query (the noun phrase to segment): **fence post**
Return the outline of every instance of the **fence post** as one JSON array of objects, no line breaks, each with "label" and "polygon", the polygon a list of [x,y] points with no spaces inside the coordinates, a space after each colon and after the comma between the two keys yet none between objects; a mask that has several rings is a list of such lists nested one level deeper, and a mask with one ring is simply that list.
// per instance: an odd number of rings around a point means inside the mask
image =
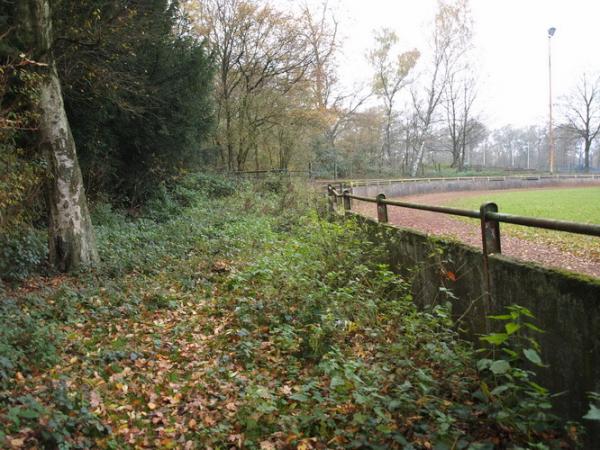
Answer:
[{"label": "fence post", "polygon": [[333,188],[331,184],[328,184],[327,188],[328,194],[328,213],[330,218],[332,218],[334,214],[335,210],[335,206],[334,202],[336,201],[336,198],[333,192]]},{"label": "fence post", "polygon": [[498,208],[497,203],[489,202],[481,205],[480,210],[481,219],[482,241],[483,253],[487,255],[495,253],[501,253],[501,246],[499,222],[495,220],[487,219],[487,212],[498,212]]},{"label": "fence post", "polygon": [[351,191],[347,189],[343,191],[343,196],[344,210],[346,211],[350,211],[351,209],[351,200],[349,196],[350,192]]},{"label": "fence post", "polygon": [[486,280],[486,286],[488,294],[490,293],[491,289],[488,254],[501,253],[501,243],[499,221],[488,219],[486,214],[490,212],[498,212],[498,207],[496,203],[488,202],[481,205],[480,210],[480,214],[482,238],[483,267]]},{"label": "fence post", "polygon": [[383,223],[388,223],[388,219],[387,204],[381,202],[386,199],[386,197],[384,193],[379,193],[376,198],[377,202],[377,212],[378,222]]}]

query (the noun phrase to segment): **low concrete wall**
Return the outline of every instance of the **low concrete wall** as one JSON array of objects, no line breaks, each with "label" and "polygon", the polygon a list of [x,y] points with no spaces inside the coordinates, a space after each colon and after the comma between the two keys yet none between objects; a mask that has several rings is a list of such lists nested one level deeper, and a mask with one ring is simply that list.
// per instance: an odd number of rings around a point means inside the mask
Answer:
[{"label": "low concrete wall", "polygon": [[600,175],[592,174],[588,175],[525,176],[513,177],[472,177],[450,178],[411,179],[358,183],[353,183],[349,185],[355,195],[370,197],[374,197],[380,193],[384,193],[389,198],[421,194],[457,191],[516,189],[530,189],[560,186],[600,185]]},{"label": "low concrete wall", "polygon": [[[489,260],[491,287],[491,296],[486,295],[481,251],[458,242],[430,237],[414,231],[381,224],[353,213],[347,214],[362,223],[372,242],[383,243],[387,251],[386,257],[393,270],[411,279],[414,298],[419,305],[431,305],[448,299],[440,287],[451,290],[459,300],[452,300],[455,319],[463,317],[460,325],[474,342],[479,342],[476,336],[498,330],[498,322],[488,319],[487,315],[503,313],[505,306],[516,304],[526,307],[535,314],[537,325],[546,331],[536,337],[542,346],[542,358],[550,367],[537,370],[539,382],[554,393],[566,392],[555,400],[556,412],[565,419],[578,420],[588,411],[587,391],[600,391],[600,280],[569,274],[500,256],[491,256]],[[600,439],[600,428],[587,422],[590,439]]]}]

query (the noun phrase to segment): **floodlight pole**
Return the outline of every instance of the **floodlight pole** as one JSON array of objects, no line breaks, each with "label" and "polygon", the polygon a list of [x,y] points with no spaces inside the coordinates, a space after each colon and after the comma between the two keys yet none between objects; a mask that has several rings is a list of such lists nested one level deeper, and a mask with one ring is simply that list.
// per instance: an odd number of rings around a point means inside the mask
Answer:
[{"label": "floodlight pole", "polygon": [[548,56],[549,90],[549,159],[550,173],[553,174],[555,170],[555,150],[553,129],[552,106],[552,75],[551,52],[551,39],[555,33],[556,29],[555,27],[548,28]]}]

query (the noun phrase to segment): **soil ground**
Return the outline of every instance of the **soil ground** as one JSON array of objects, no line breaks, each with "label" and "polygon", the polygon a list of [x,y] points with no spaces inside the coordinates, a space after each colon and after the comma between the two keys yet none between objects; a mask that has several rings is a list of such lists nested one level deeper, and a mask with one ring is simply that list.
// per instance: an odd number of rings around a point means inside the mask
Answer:
[{"label": "soil ground", "polygon": [[[503,254],[525,261],[538,263],[545,266],[576,272],[600,278],[600,260],[595,254],[577,254],[566,249],[544,242],[520,238],[502,233],[502,250]],[[448,236],[461,241],[476,248],[481,248],[481,230],[479,221],[475,220],[468,222],[455,217],[437,213],[396,207],[388,207],[388,222],[398,226],[410,228],[433,235]],[[425,194],[402,197],[402,201],[433,205],[443,205],[458,196],[476,196],[485,194],[492,191],[469,191],[467,192],[452,192]],[[376,208],[375,204],[355,201],[352,208],[357,212],[372,217],[376,217]]]}]

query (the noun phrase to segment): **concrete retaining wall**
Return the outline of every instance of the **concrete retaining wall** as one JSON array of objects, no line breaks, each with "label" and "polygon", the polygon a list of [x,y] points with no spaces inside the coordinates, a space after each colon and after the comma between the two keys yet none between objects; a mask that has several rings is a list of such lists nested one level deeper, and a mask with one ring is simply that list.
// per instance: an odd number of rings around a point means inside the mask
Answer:
[{"label": "concrete retaining wall", "polygon": [[383,192],[388,198],[430,193],[457,191],[515,189],[540,188],[558,186],[600,185],[600,175],[596,174],[584,175],[527,176],[485,177],[437,178],[395,180],[387,181],[355,182],[348,185],[355,195],[373,197]]},{"label": "concrete retaining wall", "polygon": [[[461,326],[477,344],[479,335],[499,330],[497,321],[487,319],[487,315],[503,313],[505,306],[517,304],[527,307],[535,314],[537,325],[547,332],[536,337],[542,346],[542,358],[550,367],[538,370],[538,381],[554,393],[566,392],[555,400],[557,413],[566,419],[579,420],[588,411],[587,391],[600,391],[600,280],[577,276],[500,256],[490,256],[491,297],[486,295],[481,251],[463,244],[448,240],[433,238],[414,231],[381,224],[353,213],[347,214],[364,225],[365,231],[374,242],[384,243],[387,253],[387,258],[393,270],[410,277],[415,301],[422,306],[448,300],[440,287],[450,289],[459,299],[452,300],[455,319],[464,316]],[[600,428],[586,421],[589,428],[589,439],[600,439]],[[421,270],[409,270],[416,267]]]}]

